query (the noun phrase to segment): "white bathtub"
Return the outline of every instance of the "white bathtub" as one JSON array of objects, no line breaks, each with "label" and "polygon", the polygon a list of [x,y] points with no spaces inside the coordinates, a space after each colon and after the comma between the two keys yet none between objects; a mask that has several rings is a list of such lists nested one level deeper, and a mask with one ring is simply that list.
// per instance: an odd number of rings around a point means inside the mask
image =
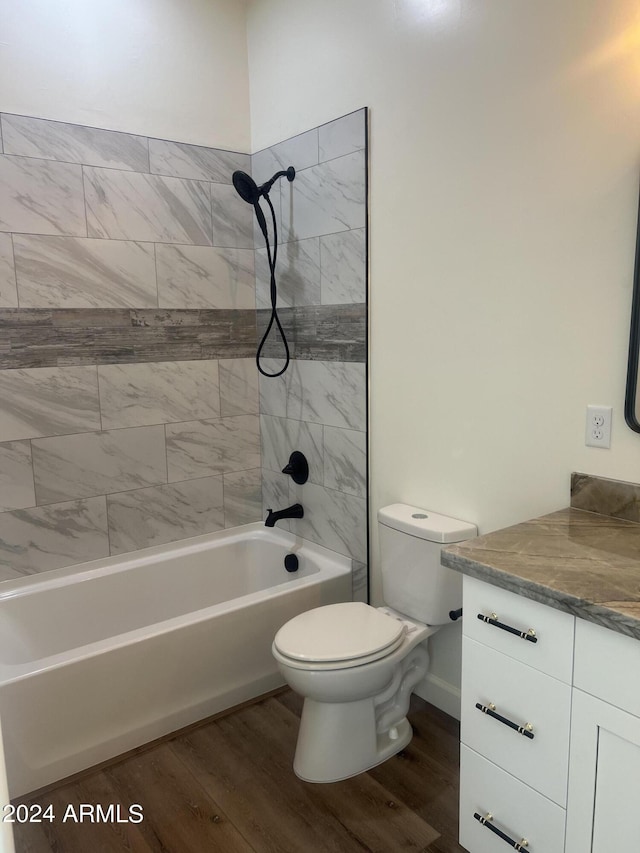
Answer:
[{"label": "white bathtub", "polygon": [[[47,578],[6,582],[0,588],[0,707],[10,796],[22,795],[283,684],[270,651],[274,634],[285,621],[309,608],[351,599],[350,560],[286,532],[255,524],[47,573]],[[283,567],[284,556],[294,550],[301,564],[297,574],[289,574]]]}]

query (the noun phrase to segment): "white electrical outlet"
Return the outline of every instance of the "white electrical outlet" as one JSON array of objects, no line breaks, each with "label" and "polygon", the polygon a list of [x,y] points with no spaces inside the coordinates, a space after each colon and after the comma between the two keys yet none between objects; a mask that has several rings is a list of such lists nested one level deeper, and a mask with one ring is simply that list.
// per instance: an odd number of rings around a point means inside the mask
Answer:
[{"label": "white electrical outlet", "polygon": [[610,448],[611,438],[612,407],[588,405],[587,410],[586,422],[585,443],[588,446],[604,448]]}]

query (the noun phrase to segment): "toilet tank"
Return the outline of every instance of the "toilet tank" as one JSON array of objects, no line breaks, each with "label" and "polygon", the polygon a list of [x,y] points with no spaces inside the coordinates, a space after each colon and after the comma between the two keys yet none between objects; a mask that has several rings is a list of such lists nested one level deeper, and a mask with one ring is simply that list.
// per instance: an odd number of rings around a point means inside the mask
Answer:
[{"label": "toilet tank", "polygon": [[470,523],[405,504],[394,504],[378,510],[378,519],[384,603],[396,610],[428,625],[441,625],[449,622],[449,612],[462,606],[462,575],[440,565],[441,546],[472,538],[477,535],[477,527]]}]

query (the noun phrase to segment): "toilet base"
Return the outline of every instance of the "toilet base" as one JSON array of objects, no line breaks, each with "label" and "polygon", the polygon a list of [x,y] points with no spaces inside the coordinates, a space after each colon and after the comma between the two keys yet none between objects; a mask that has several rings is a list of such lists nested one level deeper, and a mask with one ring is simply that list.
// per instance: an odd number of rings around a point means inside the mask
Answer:
[{"label": "toilet base", "polygon": [[349,703],[322,703],[306,698],[304,704],[293,767],[297,776],[304,781],[319,783],[336,782],[369,770],[401,751],[411,741],[413,734],[411,727],[406,717],[386,732],[376,733],[375,705],[371,698]]}]

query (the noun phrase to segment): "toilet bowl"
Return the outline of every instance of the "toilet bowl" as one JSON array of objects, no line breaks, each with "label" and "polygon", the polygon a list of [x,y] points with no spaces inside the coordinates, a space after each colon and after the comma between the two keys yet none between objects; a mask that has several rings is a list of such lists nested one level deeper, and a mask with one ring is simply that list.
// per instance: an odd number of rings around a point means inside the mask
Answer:
[{"label": "toilet bowl", "polygon": [[381,554],[384,598],[389,604],[377,608],[357,601],[319,607],[295,617],[278,630],[271,648],[281,673],[291,688],[305,698],[294,762],[294,773],[309,782],[333,782],[364,772],[402,750],[411,741],[412,731],[406,717],[412,692],[429,670],[428,638],[449,621],[448,612],[461,606],[461,577],[439,565],[441,543],[466,540],[477,533],[476,526],[398,503],[379,511]]},{"label": "toilet bowl", "polygon": [[428,669],[429,658],[425,640],[438,629],[405,618],[386,607],[377,609],[361,603],[344,603],[317,608],[294,618],[279,631],[273,643],[272,651],[282,675],[293,690],[305,697],[294,763],[294,772],[305,781],[320,782],[338,781],[369,769],[404,748],[411,739],[412,733],[406,717],[412,690],[424,677]]}]

